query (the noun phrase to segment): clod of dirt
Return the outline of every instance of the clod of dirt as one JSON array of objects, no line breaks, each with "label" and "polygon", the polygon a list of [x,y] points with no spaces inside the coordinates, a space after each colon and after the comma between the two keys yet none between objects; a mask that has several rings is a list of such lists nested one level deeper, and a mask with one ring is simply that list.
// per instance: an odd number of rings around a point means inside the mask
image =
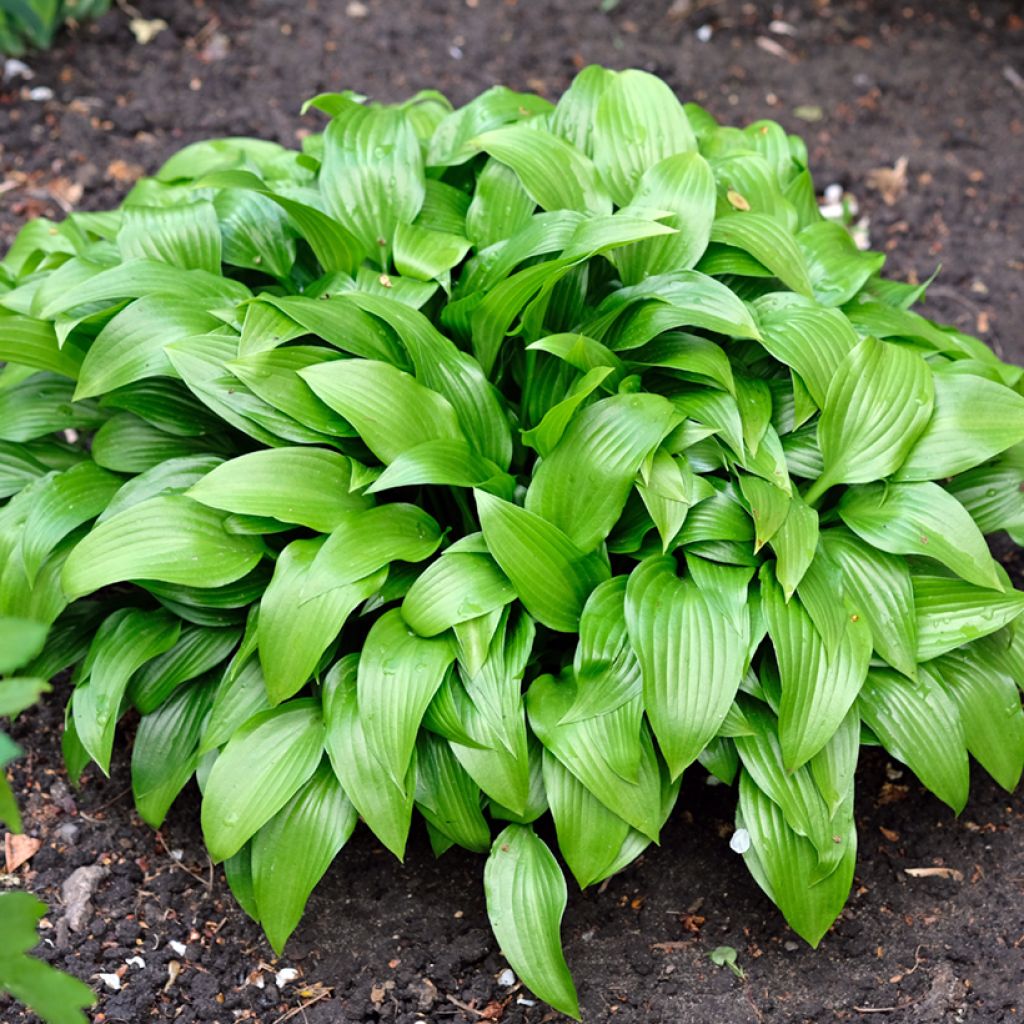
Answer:
[{"label": "clod of dirt", "polygon": [[92,898],[99,884],[109,873],[107,868],[97,864],[77,868],[62,884],[62,896],[65,908],[65,920],[71,931],[80,932],[85,930],[89,922],[92,908]]}]

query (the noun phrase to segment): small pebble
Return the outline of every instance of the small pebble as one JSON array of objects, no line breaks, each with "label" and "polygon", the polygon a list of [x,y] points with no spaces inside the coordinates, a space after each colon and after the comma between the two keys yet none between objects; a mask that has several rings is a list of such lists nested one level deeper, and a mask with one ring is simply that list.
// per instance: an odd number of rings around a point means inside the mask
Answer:
[{"label": "small pebble", "polygon": [[516,984],[516,974],[510,969],[506,967],[498,976],[497,981],[499,985],[505,988],[510,988]]},{"label": "small pebble", "polygon": [[120,977],[115,973],[101,973],[97,976],[107,987],[114,991],[120,991],[122,986]]},{"label": "small pebble", "polygon": [[299,975],[298,969],[292,968],[283,968],[275,974],[275,981],[278,989],[282,988],[289,983],[297,979]]},{"label": "small pebble", "polygon": [[168,944],[173,951],[180,956],[184,956],[187,946],[183,943],[172,940]]}]

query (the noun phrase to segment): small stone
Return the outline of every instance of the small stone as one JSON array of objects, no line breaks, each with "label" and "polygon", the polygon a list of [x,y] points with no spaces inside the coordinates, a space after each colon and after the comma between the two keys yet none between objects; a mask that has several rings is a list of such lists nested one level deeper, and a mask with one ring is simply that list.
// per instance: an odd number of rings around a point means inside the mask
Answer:
[{"label": "small stone", "polygon": [[498,976],[497,981],[500,986],[506,988],[510,988],[516,984],[516,974],[509,968],[505,968]]},{"label": "small stone", "polygon": [[109,873],[107,868],[97,864],[77,868],[62,884],[62,896],[65,908],[65,918],[71,931],[78,932],[84,931],[90,919],[92,898],[99,884]]}]

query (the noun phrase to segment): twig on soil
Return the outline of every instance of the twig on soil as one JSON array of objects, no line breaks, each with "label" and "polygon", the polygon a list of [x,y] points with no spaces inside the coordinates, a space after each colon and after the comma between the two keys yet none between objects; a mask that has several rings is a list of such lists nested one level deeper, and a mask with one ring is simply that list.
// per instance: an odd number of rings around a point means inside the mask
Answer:
[{"label": "twig on soil", "polygon": [[894,1012],[900,1008],[896,1006],[884,1007],[864,1007],[854,1006],[853,1010],[858,1013],[862,1014],[889,1013]]},{"label": "twig on soil", "polygon": [[213,892],[213,884],[214,870],[213,863],[208,854],[207,857],[209,868],[209,877],[205,878],[197,871],[191,869],[174,857],[167,845],[159,829],[156,833],[156,837],[159,843],[167,854],[171,865],[183,871],[201,883],[209,892]]},{"label": "twig on soil", "polygon": [[79,809],[79,816],[92,823],[98,823],[98,819],[93,816],[107,809],[131,793],[131,787],[127,787],[105,803],[93,809],[92,815]]},{"label": "twig on soil", "polygon": [[484,1012],[477,1009],[449,994],[445,998],[455,1006],[464,1011],[472,1014],[481,1019],[486,1016]]},{"label": "twig on soil", "polygon": [[301,1003],[276,1019],[272,1024],[283,1024],[300,1013],[304,1013],[304,1010],[328,997],[333,989],[325,988],[313,997]]}]

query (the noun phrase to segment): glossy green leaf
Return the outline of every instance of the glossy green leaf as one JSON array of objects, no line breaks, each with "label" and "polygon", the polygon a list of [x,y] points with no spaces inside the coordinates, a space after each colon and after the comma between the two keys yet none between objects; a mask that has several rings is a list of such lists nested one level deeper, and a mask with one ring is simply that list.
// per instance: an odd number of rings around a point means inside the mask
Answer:
[{"label": "glossy green leaf", "polygon": [[578,413],[571,421],[558,443],[541,464],[527,492],[525,510],[545,519],[560,530],[582,551],[592,551],[608,534],[621,514],[636,474],[646,456],[654,450],[675,423],[677,415],[669,402],[657,395],[620,395],[600,401]]},{"label": "glossy green leaf", "polygon": [[931,418],[900,466],[897,478],[901,480],[939,480],[974,467],[1024,440],[1024,398],[1004,385],[968,374],[936,373],[934,377],[935,403]]},{"label": "glossy green leaf", "polygon": [[885,669],[871,669],[858,700],[861,717],[891,755],[908,765],[925,786],[958,814],[968,800],[969,768],[964,730],[956,706],[930,671],[922,669],[915,681]]},{"label": "glossy green leaf", "polygon": [[166,495],[152,498],[131,507],[95,527],[73,550],[65,563],[61,579],[66,593],[72,598],[83,596],[111,583],[141,579],[201,587],[217,587],[239,580],[256,565],[262,554],[258,539],[228,533],[224,527],[224,515],[181,495]]},{"label": "glossy green leaf", "polygon": [[277,814],[315,771],[323,755],[324,723],[318,701],[306,698],[291,701],[255,715],[237,730],[214,763],[204,790],[202,806],[202,826],[205,841],[212,857],[218,862],[234,855],[244,843]]},{"label": "glossy green leaf", "polygon": [[251,858],[253,893],[260,921],[275,952],[280,954],[299,921],[311,892],[354,830],[358,814],[342,789],[328,761],[324,759],[314,773],[275,816],[262,826],[252,839]]},{"label": "glossy green leaf", "polygon": [[580,1016],[577,996],[561,949],[560,926],[567,899],[564,877],[551,851],[528,826],[510,825],[495,839],[485,868],[484,883],[489,920],[502,951],[516,972],[533,992],[559,1010],[578,1020]]},{"label": "glossy green leaf", "polygon": [[523,603],[534,617],[548,627],[563,632],[575,631],[584,602],[593,588],[610,574],[607,562],[597,553],[585,554],[558,528],[540,516],[482,491],[474,491],[484,537],[489,551],[512,584]]},{"label": "glossy green leaf", "polygon": [[853,348],[837,368],[828,389],[818,429],[818,438],[826,468],[806,496],[810,502],[835,483],[866,483],[884,478],[899,469],[929,421],[934,401],[932,374],[923,359],[912,351],[869,337]]},{"label": "glossy green leaf", "polygon": [[384,585],[385,573],[372,570],[354,579],[311,594],[307,592],[314,582],[317,562],[328,542],[323,538],[292,541],[281,553],[275,566],[274,575],[261,600],[257,630],[259,656],[271,704],[277,704],[299,691],[313,674],[322,656],[340,632],[345,622],[358,606]]},{"label": "glossy green leaf", "polygon": [[848,614],[848,621],[834,655],[828,656],[825,645],[812,620],[795,596],[787,602],[771,571],[762,570],[760,578],[764,613],[778,663],[781,686],[781,699],[779,707],[779,732],[785,764],[788,769],[796,769],[821,750],[841,724],[863,685],[871,653],[871,634],[866,622],[855,614]]},{"label": "glossy green leaf", "polygon": [[358,670],[358,708],[368,747],[397,784],[405,778],[415,744],[415,738],[425,711],[454,659],[454,651],[447,638],[422,638],[411,632],[396,608],[382,616],[375,622],[365,640]]},{"label": "glossy green leaf", "polygon": [[736,694],[744,669],[745,641],[735,624],[707,597],[693,579],[678,579],[672,558],[655,558],[644,562],[632,572],[626,592],[626,617],[630,637],[642,669],[644,705],[673,778],[677,778],[718,731]]},{"label": "glossy green leaf", "polygon": [[323,693],[326,734],[325,745],[333,766],[346,794],[368,826],[386,847],[399,858],[403,858],[410,825],[414,798],[415,756],[404,778],[396,782],[370,749],[358,708],[357,683],[358,656],[349,656],[338,662],[326,676]]},{"label": "glossy green leaf", "polygon": [[978,586],[1001,590],[994,562],[982,535],[962,505],[939,485],[931,482],[886,485],[874,484],[851,488],[845,492],[839,506],[839,513],[848,527],[867,543],[892,554],[919,555],[935,559],[964,579]]}]

